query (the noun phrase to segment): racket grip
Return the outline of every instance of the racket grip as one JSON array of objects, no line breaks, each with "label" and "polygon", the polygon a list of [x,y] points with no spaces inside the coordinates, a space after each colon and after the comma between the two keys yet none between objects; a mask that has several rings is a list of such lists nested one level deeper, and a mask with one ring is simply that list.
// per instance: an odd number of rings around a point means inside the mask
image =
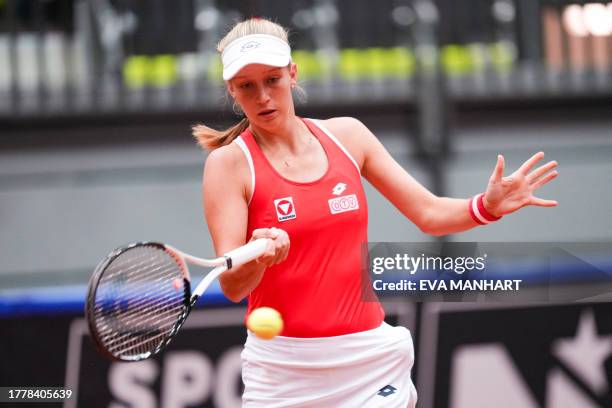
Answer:
[{"label": "racket grip", "polygon": [[266,238],[261,238],[250,242],[225,254],[224,257],[229,260],[226,262],[233,268],[241,265],[251,261],[262,255],[265,251],[269,240]]}]

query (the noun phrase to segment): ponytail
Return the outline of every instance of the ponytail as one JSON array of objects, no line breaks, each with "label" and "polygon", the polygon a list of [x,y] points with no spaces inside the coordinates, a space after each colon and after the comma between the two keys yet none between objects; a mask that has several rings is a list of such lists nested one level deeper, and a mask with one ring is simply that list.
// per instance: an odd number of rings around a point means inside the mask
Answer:
[{"label": "ponytail", "polygon": [[229,144],[248,128],[249,124],[249,119],[245,117],[235,125],[223,131],[216,130],[204,125],[200,124],[193,126],[192,133],[198,144],[201,148],[209,151]]}]

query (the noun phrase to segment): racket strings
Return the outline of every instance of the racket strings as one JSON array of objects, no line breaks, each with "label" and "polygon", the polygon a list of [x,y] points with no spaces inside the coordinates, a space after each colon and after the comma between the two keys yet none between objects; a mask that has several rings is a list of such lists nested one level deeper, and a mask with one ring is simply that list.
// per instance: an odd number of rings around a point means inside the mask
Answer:
[{"label": "racket strings", "polygon": [[[125,314],[129,308],[134,308],[134,312],[139,313],[148,313],[147,306],[159,309],[164,303],[163,301],[167,291],[166,283],[168,274],[173,272],[172,268],[155,268],[148,264],[146,267],[152,271],[157,271],[160,276],[150,275],[150,282],[125,282],[118,285],[114,284],[110,289],[108,296],[115,300],[113,309],[106,307],[108,302],[98,302],[98,309],[106,308],[105,312],[116,313],[116,309],[125,307]],[[104,299],[106,296],[101,289],[98,297]],[[109,279],[114,279],[115,277],[109,274]],[[181,300],[173,296],[171,300]],[[123,299],[123,302],[116,302],[117,299]],[[130,301],[126,304],[125,299]],[[151,303],[154,301],[158,303]]]},{"label": "racket strings", "polygon": [[132,313],[132,317],[128,315],[121,321],[121,325],[117,325],[116,322],[111,321],[107,322],[101,322],[99,327],[101,336],[106,337],[114,336],[117,334],[129,333],[129,334],[149,331],[163,329],[166,320],[171,319],[176,319],[176,314],[174,310],[166,308],[166,310],[157,311],[155,316],[149,316],[142,313]]},{"label": "racket strings", "polygon": [[108,264],[98,283],[93,311],[99,340],[111,354],[125,358],[135,357],[153,352],[162,345],[171,334],[185,310],[185,291],[183,281],[183,271],[174,258],[159,247],[143,245],[126,250]]},{"label": "racket strings", "polygon": [[[134,332],[150,330],[152,329],[153,325],[162,326],[164,321],[163,317],[167,314],[174,316],[177,305],[173,304],[160,309],[150,307],[135,311],[131,313],[125,313],[119,322],[115,321],[112,316],[105,314],[108,317],[106,322],[101,322],[99,327],[101,334],[112,334],[116,332]],[[162,318],[156,319],[156,316]],[[138,306],[130,306],[134,308]],[[155,311],[155,315],[151,314]]]},{"label": "racket strings", "polygon": [[[130,303],[130,307],[138,308],[152,302],[150,300],[159,298],[159,290],[155,291],[151,291],[151,287],[157,288],[164,285],[156,285],[161,282],[167,282],[167,275],[172,272],[171,268],[161,269],[161,267],[154,267],[154,264],[148,265],[142,264],[141,267],[146,267],[150,268],[151,274],[150,278],[151,282],[136,282],[128,283],[126,282],[118,283],[112,280],[115,278],[116,271],[110,271],[109,275],[107,279],[113,284],[107,287],[108,291],[107,293],[100,289],[98,293],[98,298],[102,300],[106,298],[114,302],[118,299],[135,299]],[[113,313],[113,309],[108,307],[104,302],[101,301],[96,304],[96,310],[100,310],[103,313]],[[129,270],[120,271],[120,272],[129,273]],[[153,286],[149,283],[152,283],[156,286]]]},{"label": "racket strings", "polygon": [[[136,299],[130,301],[123,314],[125,319],[120,320],[128,325],[136,324],[139,322],[128,319],[131,313],[136,317],[152,311],[148,309],[155,307],[159,312],[163,312],[168,307],[163,307],[164,303],[151,304],[151,299],[163,299],[163,293],[161,297],[159,290],[154,292],[145,290],[151,285],[130,285],[124,284],[123,289],[118,292],[115,287],[112,287],[110,293],[108,293],[109,299],[117,300],[118,299]],[[112,316],[116,313],[116,307],[119,305],[115,302],[112,307],[106,307],[108,302],[99,302],[96,306],[95,310],[101,314]],[[164,269],[159,272],[166,274],[171,271]],[[108,294],[100,293],[98,297],[103,298]],[[154,283],[163,281],[158,278],[153,280]],[[128,290],[129,286],[133,289]]]},{"label": "racket strings", "polygon": [[[118,354],[122,354],[126,351],[123,347],[127,345],[130,350],[132,344],[138,343],[144,346],[143,352],[157,347],[158,343],[153,344],[149,344],[150,341],[154,341],[160,336],[164,336],[171,331],[180,313],[176,311],[183,307],[179,301],[173,304],[167,305],[160,310],[154,312],[155,308],[145,308],[126,315],[122,318],[120,324],[111,320],[109,325],[103,325],[106,327],[101,327],[102,341],[107,343],[107,347],[113,350]],[[147,316],[147,313],[153,313],[156,315]]]},{"label": "racket strings", "polygon": [[157,339],[166,338],[173,328],[178,318],[174,315],[160,320],[168,323],[165,330],[143,332],[141,335],[136,331],[126,333],[122,336],[116,336],[115,334],[103,336],[103,340],[111,350],[112,349],[117,350],[117,354],[124,355],[127,350],[131,350],[142,345],[143,349],[137,354],[141,354],[142,352],[151,351],[150,343],[153,344],[153,350],[157,345]]},{"label": "racket strings", "polygon": [[[105,325],[101,324],[100,331],[101,339],[109,349],[115,349],[118,354],[125,353],[123,347],[131,342],[145,344],[150,340],[156,340],[158,334],[164,336],[170,333],[180,314],[176,312],[177,307],[181,307],[181,304],[175,304],[171,309],[167,307],[162,310],[153,309],[149,310],[139,311],[132,313],[132,318],[128,315],[122,319],[120,328],[114,323]],[[132,325],[133,322],[138,322],[138,325]],[[147,317],[147,313],[153,314]],[[157,347],[155,345],[146,347],[150,347]]]},{"label": "racket strings", "polygon": [[[143,335],[136,338],[134,333],[130,334],[129,338],[124,339],[124,341],[112,343],[112,347],[116,349],[120,355],[126,356],[131,354],[140,355],[144,354],[153,350],[160,344],[162,344],[165,340],[169,338],[169,334],[173,332],[177,320],[176,316],[171,318],[172,323],[170,326],[170,331],[166,332],[153,333],[149,333],[145,336]],[[136,349],[137,353],[130,353],[128,352]],[[149,347],[154,344],[153,348]]]}]

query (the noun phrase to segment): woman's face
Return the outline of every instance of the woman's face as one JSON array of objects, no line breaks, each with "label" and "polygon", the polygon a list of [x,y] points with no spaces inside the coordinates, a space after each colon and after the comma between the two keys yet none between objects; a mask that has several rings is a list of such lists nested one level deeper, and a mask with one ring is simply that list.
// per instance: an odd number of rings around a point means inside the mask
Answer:
[{"label": "woman's face", "polygon": [[238,72],[228,83],[229,92],[248,118],[250,123],[259,127],[270,129],[279,124],[287,114],[294,111],[291,89],[295,85],[297,77],[297,66],[292,62],[288,67],[275,67],[259,64],[248,65]]}]

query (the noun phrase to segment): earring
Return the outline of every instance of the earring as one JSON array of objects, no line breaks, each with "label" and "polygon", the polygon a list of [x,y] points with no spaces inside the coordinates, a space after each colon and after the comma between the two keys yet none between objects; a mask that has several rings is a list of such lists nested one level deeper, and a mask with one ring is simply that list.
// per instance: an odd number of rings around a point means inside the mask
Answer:
[{"label": "earring", "polygon": [[236,102],[235,99],[232,105],[232,109],[234,113],[238,116],[242,116],[244,113],[240,107]]}]

